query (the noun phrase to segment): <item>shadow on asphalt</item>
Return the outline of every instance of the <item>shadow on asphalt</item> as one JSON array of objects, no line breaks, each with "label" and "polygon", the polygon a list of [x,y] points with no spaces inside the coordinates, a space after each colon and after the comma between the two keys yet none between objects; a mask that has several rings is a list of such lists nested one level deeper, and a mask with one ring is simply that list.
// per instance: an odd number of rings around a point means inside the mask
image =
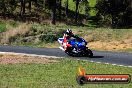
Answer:
[{"label": "shadow on asphalt", "polygon": [[104,56],[92,56],[94,57],[90,57],[93,58],[104,58]]},{"label": "shadow on asphalt", "polygon": [[[104,58],[104,56],[92,56],[94,57],[89,57],[92,58]],[[69,56],[72,57],[86,57],[84,56]]]}]

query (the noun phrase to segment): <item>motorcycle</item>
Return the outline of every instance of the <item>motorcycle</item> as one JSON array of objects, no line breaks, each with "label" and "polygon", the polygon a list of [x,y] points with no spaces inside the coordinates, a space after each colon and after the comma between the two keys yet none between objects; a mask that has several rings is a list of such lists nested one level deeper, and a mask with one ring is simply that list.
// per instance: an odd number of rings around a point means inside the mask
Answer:
[{"label": "motorcycle", "polygon": [[63,38],[59,38],[58,41],[60,43],[60,47],[59,48],[64,51],[64,52],[70,56],[82,56],[93,57],[93,54],[91,50],[87,47],[86,48],[87,42],[82,38],[79,37],[71,39],[70,38],[69,42],[65,41],[65,39]]}]

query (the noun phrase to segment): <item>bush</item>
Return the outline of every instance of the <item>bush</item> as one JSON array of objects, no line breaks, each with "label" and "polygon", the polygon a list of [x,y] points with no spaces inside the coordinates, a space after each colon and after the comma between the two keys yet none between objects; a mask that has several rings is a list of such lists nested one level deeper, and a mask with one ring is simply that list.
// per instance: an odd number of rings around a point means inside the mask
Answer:
[{"label": "bush", "polygon": [[53,34],[47,33],[49,34],[44,34],[39,37],[40,40],[46,42],[47,43],[51,42],[52,44],[52,42],[57,40],[56,36]]},{"label": "bush", "polygon": [[19,23],[15,21],[9,21],[9,23],[12,27],[16,28],[14,27],[18,27]]},{"label": "bush", "polygon": [[58,38],[64,36],[62,35],[63,33],[62,32],[64,31],[56,31],[58,32],[51,31],[47,31],[47,33],[41,35],[39,39],[42,41],[46,42],[47,43],[51,42],[52,44],[55,40],[56,42]]},{"label": "bush", "polygon": [[6,24],[0,22],[0,33],[6,31]]},{"label": "bush", "polygon": [[99,24],[99,25],[103,26],[101,25],[106,25],[106,26],[110,24],[113,28],[128,28],[132,26],[131,23],[132,17],[131,19],[132,14],[131,16],[131,8],[132,10],[131,6],[130,8],[131,0],[127,1],[129,0],[98,0],[97,4],[95,5],[97,6],[95,6],[98,11],[96,16],[97,16]]}]

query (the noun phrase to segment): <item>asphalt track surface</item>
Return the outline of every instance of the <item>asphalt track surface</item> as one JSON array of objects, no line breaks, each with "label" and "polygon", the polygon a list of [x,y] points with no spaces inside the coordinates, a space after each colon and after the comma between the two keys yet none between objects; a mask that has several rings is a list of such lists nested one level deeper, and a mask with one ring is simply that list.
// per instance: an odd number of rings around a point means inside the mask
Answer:
[{"label": "asphalt track surface", "polygon": [[[132,66],[132,53],[118,52],[101,51],[100,51],[93,51],[94,56],[93,58],[85,57],[73,57],[81,60],[86,60],[96,62],[100,62],[112,64],[127,66]],[[43,55],[49,56],[64,57],[70,57],[61,50],[58,48],[34,48],[30,47],[18,46],[6,46],[2,45],[4,46],[0,46],[0,52],[7,52],[22,53],[30,54]]]}]

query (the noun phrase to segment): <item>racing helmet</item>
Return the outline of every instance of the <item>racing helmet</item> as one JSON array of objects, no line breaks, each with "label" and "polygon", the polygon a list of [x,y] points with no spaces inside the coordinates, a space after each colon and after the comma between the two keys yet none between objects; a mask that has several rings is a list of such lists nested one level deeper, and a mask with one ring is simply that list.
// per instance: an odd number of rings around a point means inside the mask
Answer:
[{"label": "racing helmet", "polygon": [[71,29],[67,29],[65,33],[70,36],[71,35],[73,34]]}]

